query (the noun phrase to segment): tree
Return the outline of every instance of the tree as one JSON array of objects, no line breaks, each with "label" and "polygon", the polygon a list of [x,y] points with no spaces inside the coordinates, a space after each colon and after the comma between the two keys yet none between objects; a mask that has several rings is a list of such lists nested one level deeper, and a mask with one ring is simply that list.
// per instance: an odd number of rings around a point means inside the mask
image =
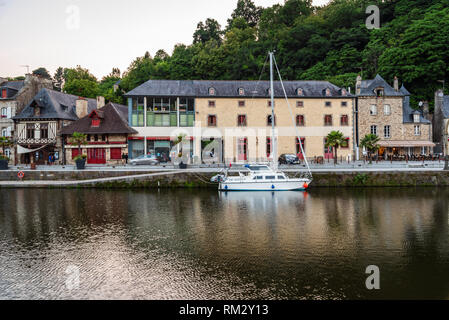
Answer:
[{"label": "tree", "polygon": [[99,86],[96,77],[91,74],[88,69],[85,69],[80,66],[75,67],[77,68],[68,68],[64,69],[64,79],[65,83],[63,89],[64,92],[69,94],[76,95],[89,98],[94,98],[100,94]]},{"label": "tree", "polygon": [[341,146],[348,142],[345,138],[343,133],[339,131],[332,131],[327,135],[326,140],[326,147],[332,147],[332,148],[334,152],[334,163],[336,166],[337,162],[338,156],[337,149]]},{"label": "tree", "polygon": [[215,40],[220,45],[222,41],[222,33],[220,24],[214,19],[208,18],[204,23],[202,22],[198,23],[197,28],[193,36],[193,43],[205,43],[211,40]]},{"label": "tree", "polygon": [[372,161],[372,154],[373,154],[378,151],[380,147],[377,143],[381,140],[380,139],[377,135],[371,134],[367,134],[362,140],[360,144],[361,146],[367,150],[369,158],[369,162],[371,165]]},{"label": "tree", "polygon": [[258,23],[263,9],[255,5],[253,1],[249,0],[238,0],[236,8],[231,15],[231,19],[228,19],[228,25],[227,30],[233,27],[234,20],[238,18],[243,18],[247,23],[249,27],[255,27]]},{"label": "tree", "polygon": [[72,144],[76,145],[78,148],[78,156],[75,158],[79,159],[83,159],[86,158],[82,156],[81,146],[87,144],[87,135],[82,133],[74,132],[70,138],[69,137],[69,142]]},{"label": "tree", "polygon": [[46,68],[42,67],[40,67],[32,72],[33,75],[36,75],[46,79],[51,79],[51,76]]},{"label": "tree", "polygon": [[64,68],[60,67],[56,70],[56,71],[53,78],[53,86],[54,90],[61,92],[64,84]]}]

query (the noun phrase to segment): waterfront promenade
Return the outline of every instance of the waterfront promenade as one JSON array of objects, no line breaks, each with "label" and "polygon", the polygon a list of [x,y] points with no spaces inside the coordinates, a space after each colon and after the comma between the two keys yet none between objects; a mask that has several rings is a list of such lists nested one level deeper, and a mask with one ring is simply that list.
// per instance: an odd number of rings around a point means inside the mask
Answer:
[{"label": "waterfront promenade", "polygon": [[[8,170],[0,172],[0,188],[40,188],[53,187],[57,188],[78,187],[171,187],[212,187],[217,186],[209,182],[210,178],[217,173],[224,170],[224,166],[191,166],[187,169],[183,170],[171,165],[145,166],[87,166],[85,170],[77,170],[72,166],[39,166],[34,170],[24,166],[12,167]],[[314,186],[383,186],[387,185],[408,186],[449,185],[449,173],[443,170],[445,163],[436,161],[422,162],[389,162],[369,163],[360,161],[351,163],[344,163],[336,165],[329,163],[319,165],[313,164],[310,169],[314,174]],[[279,169],[292,176],[305,169],[304,165],[286,165]],[[233,165],[229,172],[236,172],[243,167],[239,165]],[[17,175],[21,170],[25,176],[22,180]]]}]

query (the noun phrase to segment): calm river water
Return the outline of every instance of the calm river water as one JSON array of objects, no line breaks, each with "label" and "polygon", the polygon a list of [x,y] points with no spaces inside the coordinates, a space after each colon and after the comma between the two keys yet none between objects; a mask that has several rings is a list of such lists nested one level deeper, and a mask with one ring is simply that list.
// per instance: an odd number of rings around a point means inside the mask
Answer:
[{"label": "calm river water", "polygon": [[[0,194],[0,299],[353,299],[428,298],[449,299],[449,189],[377,189],[313,190],[309,193],[294,192],[278,193],[219,193],[215,191],[111,191],[89,190],[2,190]],[[380,290],[367,291],[365,270],[371,264],[380,268]]]}]

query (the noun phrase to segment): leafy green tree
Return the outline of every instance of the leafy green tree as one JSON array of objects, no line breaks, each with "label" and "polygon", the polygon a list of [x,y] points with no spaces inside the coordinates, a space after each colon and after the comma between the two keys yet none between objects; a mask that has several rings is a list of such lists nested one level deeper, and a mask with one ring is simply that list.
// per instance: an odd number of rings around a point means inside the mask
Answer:
[{"label": "leafy green tree", "polygon": [[82,133],[76,132],[75,131],[69,139],[69,142],[72,144],[77,146],[78,148],[78,154],[80,158],[78,159],[80,159],[84,158],[80,155],[82,155],[81,148],[82,145],[86,145],[87,143],[87,135]]},{"label": "leafy green tree", "polygon": [[51,76],[47,69],[43,67],[40,67],[32,72],[33,75],[36,75],[46,79],[51,79]]},{"label": "leafy green tree", "polygon": [[377,135],[371,134],[367,134],[361,141],[360,143],[361,147],[366,149],[368,153],[369,161],[370,165],[372,162],[372,155],[378,151],[380,147],[377,143],[381,140],[380,139]]},{"label": "leafy green tree", "polygon": [[214,19],[208,18],[204,23],[202,22],[198,23],[197,28],[193,36],[193,43],[205,43],[211,40],[213,40],[220,44],[222,40],[222,33],[220,24]]},{"label": "leafy green tree", "polygon": [[334,162],[335,166],[337,164],[338,156],[338,148],[348,142],[345,138],[343,133],[339,131],[332,131],[327,135],[326,140],[326,147],[332,147],[334,154]]},{"label": "leafy green tree", "polygon": [[53,79],[53,89],[57,91],[61,92],[64,84],[64,68],[60,67],[59,66],[55,73]]},{"label": "leafy green tree", "polygon": [[231,19],[228,19],[228,25],[227,29],[232,28],[236,19],[241,18],[246,22],[249,27],[255,27],[258,23],[263,9],[255,5],[253,1],[249,0],[238,0],[236,8],[231,15]]}]

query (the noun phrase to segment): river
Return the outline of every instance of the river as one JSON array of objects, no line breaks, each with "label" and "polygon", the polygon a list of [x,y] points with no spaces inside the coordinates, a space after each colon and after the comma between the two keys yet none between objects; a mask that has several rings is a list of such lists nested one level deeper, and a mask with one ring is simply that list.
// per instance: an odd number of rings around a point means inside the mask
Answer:
[{"label": "river", "polygon": [[[203,190],[97,190],[3,189],[0,193],[0,299],[410,299],[449,299],[449,189],[378,188],[374,189],[315,189],[308,192],[261,192],[221,193]],[[367,278],[366,268],[371,265],[378,266],[380,273],[380,289],[368,290],[365,283]]]}]

